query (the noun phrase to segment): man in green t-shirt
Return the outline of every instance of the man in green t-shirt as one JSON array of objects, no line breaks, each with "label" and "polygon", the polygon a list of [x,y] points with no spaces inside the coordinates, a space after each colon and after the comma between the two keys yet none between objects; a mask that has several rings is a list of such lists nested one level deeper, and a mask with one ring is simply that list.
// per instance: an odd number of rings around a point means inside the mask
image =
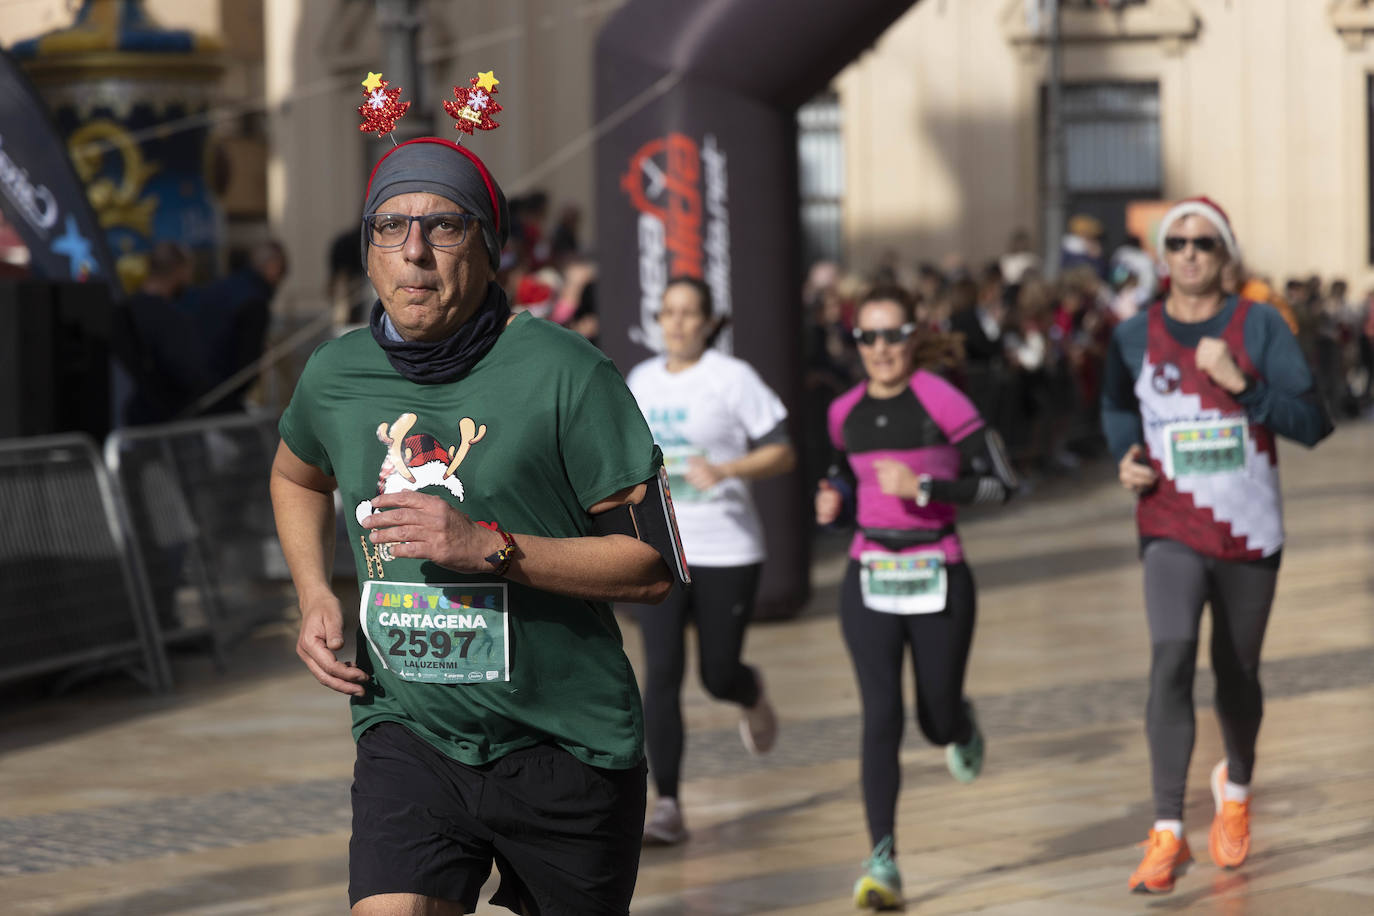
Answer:
[{"label": "man in green t-shirt", "polygon": [[[351,697],[356,757],[349,890],[354,914],[470,913],[494,862],[502,878],[492,902],[526,914],[626,914],[637,874],[645,801],[640,695],[608,602],[657,602],[669,592],[671,574],[658,548],[626,534],[598,534],[600,522],[641,499],[658,478],[662,458],[629,391],[611,362],[577,335],[528,315],[513,316],[494,274],[510,220],[502,191],[478,157],[449,141],[426,137],[394,147],[375,167],[365,198],[362,241],[367,271],[379,294],[369,326],[323,345],[312,355],[280,424],[282,439],[270,479],[277,526],[303,611],[297,653],[321,684]],[[356,664],[340,660],[345,613],[330,583],[335,489],[342,497],[362,595]]]}]

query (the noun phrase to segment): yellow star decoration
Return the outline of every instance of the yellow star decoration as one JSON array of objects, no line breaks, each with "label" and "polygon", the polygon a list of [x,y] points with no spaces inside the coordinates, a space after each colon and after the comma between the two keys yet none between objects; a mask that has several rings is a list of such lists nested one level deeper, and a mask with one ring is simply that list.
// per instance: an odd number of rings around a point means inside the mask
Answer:
[{"label": "yellow star decoration", "polygon": [[494,89],[499,84],[499,80],[495,78],[492,71],[479,71],[478,76],[477,87],[487,91]]},{"label": "yellow star decoration", "polygon": [[382,73],[369,71],[367,79],[362,82],[362,86],[370,92],[379,89],[382,81]]}]

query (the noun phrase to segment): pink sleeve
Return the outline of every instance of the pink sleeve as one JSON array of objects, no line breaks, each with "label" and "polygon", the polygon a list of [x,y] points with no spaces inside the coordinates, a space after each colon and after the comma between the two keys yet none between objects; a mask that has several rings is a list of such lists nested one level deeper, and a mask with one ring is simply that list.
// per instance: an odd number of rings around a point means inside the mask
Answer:
[{"label": "pink sleeve", "polygon": [[831,441],[834,447],[842,451],[846,449],[843,439],[843,425],[845,420],[854,407],[862,398],[866,387],[865,383],[861,383],[834,400],[828,410],[828,429]]},{"label": "pink sleeve", "polygon": [[940,376],[924,370],[914,373],[911,384],[913,391],[932,418],[953,445],[984,426],[984,422],[973,403],[956,387]]}]

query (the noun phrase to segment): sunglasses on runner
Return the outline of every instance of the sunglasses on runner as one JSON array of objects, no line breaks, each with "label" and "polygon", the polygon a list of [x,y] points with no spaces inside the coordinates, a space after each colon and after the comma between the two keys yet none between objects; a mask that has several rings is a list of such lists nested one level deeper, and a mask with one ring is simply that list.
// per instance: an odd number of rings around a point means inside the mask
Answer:
[{"label": "sunglasses on runner", "polygon": [[863,330],[855,328],[853,332],[854,339],[860,344],[866,346],[873,346],[879,338],[891,345],[895,345],[909,338],[916,328],[915,323],[906,323],[898,328],[875,330]]},{"label": "sunglasses on runner", "polygon": [[1171,252],[1182,252],[1190,241],[1199,252],[1206,253],[1212,253],[1220,248],[1222,243],[1221,239],[1216,236],[1205,236],[1193,237],[1169,236],[1164,239],[1165,248]]}]

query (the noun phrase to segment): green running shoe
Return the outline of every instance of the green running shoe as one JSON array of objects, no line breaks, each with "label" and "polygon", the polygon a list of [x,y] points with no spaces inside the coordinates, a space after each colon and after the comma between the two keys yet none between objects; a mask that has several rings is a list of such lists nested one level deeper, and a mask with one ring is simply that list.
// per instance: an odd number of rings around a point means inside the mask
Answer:
[{"label": "green running shoe", "polygon": [[972,735],[966,744],[950,743],[946,748],[947,766],[952,776],[961,783],[970,783],[978,777],[982,769],[985,752],[985,741],[977,721],[972,703],[966,698],[963,702],[966,713],[972,726]]},{"label": "green running shoe", "polygon": [[865,872],[856,882],[854,889],[854,902],[856,907],[878,911],[902,909],[903,903],[900,872],[892,856],[892,836],[886,836],[877,845],[863,864]]}]

